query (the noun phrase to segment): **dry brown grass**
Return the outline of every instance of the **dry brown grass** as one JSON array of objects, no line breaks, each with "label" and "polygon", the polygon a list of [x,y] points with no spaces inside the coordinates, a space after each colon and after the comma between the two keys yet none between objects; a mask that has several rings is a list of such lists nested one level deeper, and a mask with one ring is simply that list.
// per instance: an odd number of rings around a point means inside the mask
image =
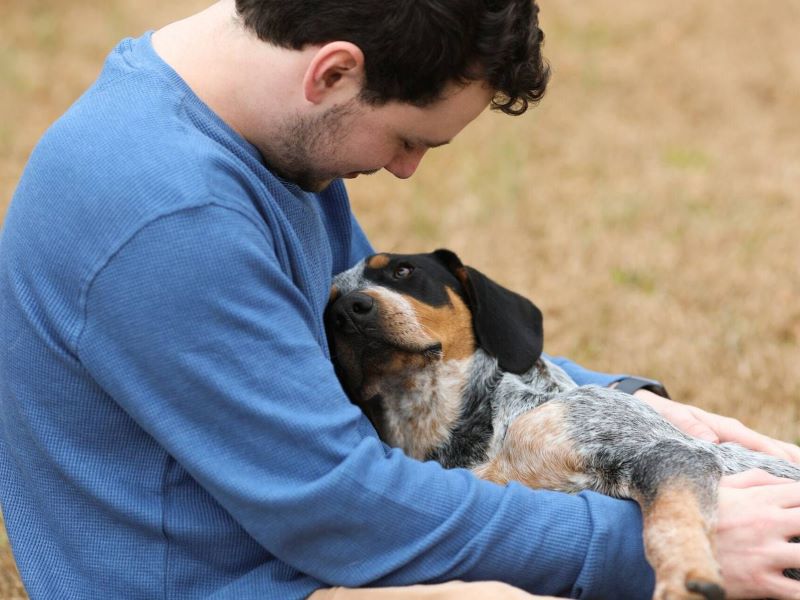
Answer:
[{"label": "dry brown grass", "polygon": [[[542,0],[548,54],[555,74],[545,102],[521,119],[486,113],[448,148],[432,152],[414,178],[404,183],[383,174],[357,180],[350,187],[356,212],[378,249],[394,251],[419,251],[447,245],[465,260],[535,300],[545,312],[548,350],[601,370],[636,372],[665,380],[676,398],[731,415],[773,436],[793,441],[800,438],[800,275],[798,266],[800,215],[800,56],[796,51],[796,25],[800,20],[800,4],[794,0],[712,0],[678,3]],[[83,0],[0,2],[0,210],[2,216],[30,149],[42,132],[96,76],[103,57],[117,39],[159,25],[205,4],[205,0]],[[0,577],[0,597],[13,597],[13,572]],[[12,568],[7,553],[1,555],[0,570]]]}]

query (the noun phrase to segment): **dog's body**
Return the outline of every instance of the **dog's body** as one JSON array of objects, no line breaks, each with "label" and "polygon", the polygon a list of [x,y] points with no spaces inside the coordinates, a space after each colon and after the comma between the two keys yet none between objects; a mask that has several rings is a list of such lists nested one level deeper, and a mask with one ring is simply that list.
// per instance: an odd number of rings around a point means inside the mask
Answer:
[{"label": "dog's body", "polygon": [[719,571],[713,555],[712,529],[719,476],[758,467],[776,475],[800,480],[800,467],[732,444],[716,445],[687,436],[635,397],[609,388],[576,385],[563,370],[542,356],[541,312],[528,301],[462,264],[452,252],[441,250],[428,255],[376,255],[336,278],[326,318],[334,361],[347,393],[367,414],[384,440],[418,459],[435,459],[447,468],[469,467],[479,476],[502,484],[514,479],[532,487],[574,492],[589,489],[618,497],[635,499],[643,509],[646,552],[657,574],[657,598],[724,598]]}]

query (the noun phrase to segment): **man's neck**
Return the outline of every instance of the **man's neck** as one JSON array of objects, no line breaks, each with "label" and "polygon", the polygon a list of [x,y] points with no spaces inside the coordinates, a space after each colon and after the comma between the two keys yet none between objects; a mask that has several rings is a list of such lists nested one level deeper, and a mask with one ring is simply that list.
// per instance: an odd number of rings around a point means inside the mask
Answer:
[{"label": "man's neck", "polygon": [[302,100],[297,94],[302,88],[303,61],[306,53],[283,49],[259,40],[253,32],[244,29],[236,13],[234,0],[221,0],[202,12],[168,25],[154,33],[152,39],[153,46],[158,55],[177,72],[198,97],[204,102],[224,121],[248,141],[268,133],[270,128],[280,123],[285,113]]}]

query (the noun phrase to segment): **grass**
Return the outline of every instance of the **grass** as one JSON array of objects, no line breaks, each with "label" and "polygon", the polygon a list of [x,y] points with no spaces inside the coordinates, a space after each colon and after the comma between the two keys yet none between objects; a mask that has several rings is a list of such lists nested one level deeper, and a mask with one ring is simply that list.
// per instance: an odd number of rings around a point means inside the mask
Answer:
[{"label": "grass", "polygon": [[[548,352],[569,356],[593,369],[639,373],[664,380],[675,398],[736,417],[752,427],[784,440],[800,440],[800,243],[797,233],[800,211],[800,121],[795,117],[800,98],[800,57],[795,48],[800,5],[793,0],[773,0],[766,11],[758,0],[710,0],[700,3],[633,3],[617,0],[581,3],[547,0],[541,18],[554,75],[546,100],[522,118],[485,113],[448,147],[431,152],[411,182],[401,182],[384,173],[350,183],[354,209],[378,249],[414,252],[448,246],[469,263],[532,299],[544,310]],[[203,6],[204,1],[109,0],[0,2],[0,218],[29,153],[40,134],[95,78],[105,54],[123,35],[134,35]],[[0,597],[14,597],[15,574],[6,546],[0,546]]]}]

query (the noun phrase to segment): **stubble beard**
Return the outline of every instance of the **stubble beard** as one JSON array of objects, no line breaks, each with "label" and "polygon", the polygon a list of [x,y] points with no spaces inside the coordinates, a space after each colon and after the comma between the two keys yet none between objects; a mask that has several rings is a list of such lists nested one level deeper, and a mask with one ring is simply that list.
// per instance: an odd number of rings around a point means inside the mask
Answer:
[{"label": "stubble beard", "polygon": [[309,192],[321,192],[335,179],[341,177],[344,173],[335,173],[319,164],[326,161],[330,163],[335,154],[342,132],[352,121],[357,109],[358,99],[353,99],[345,103],[334,106],[321,115],[313,117],[302,117],[296,116],[284,122],[268,147],[260,149],[266,165],[276,176],[294,183],[302,189]]}]

